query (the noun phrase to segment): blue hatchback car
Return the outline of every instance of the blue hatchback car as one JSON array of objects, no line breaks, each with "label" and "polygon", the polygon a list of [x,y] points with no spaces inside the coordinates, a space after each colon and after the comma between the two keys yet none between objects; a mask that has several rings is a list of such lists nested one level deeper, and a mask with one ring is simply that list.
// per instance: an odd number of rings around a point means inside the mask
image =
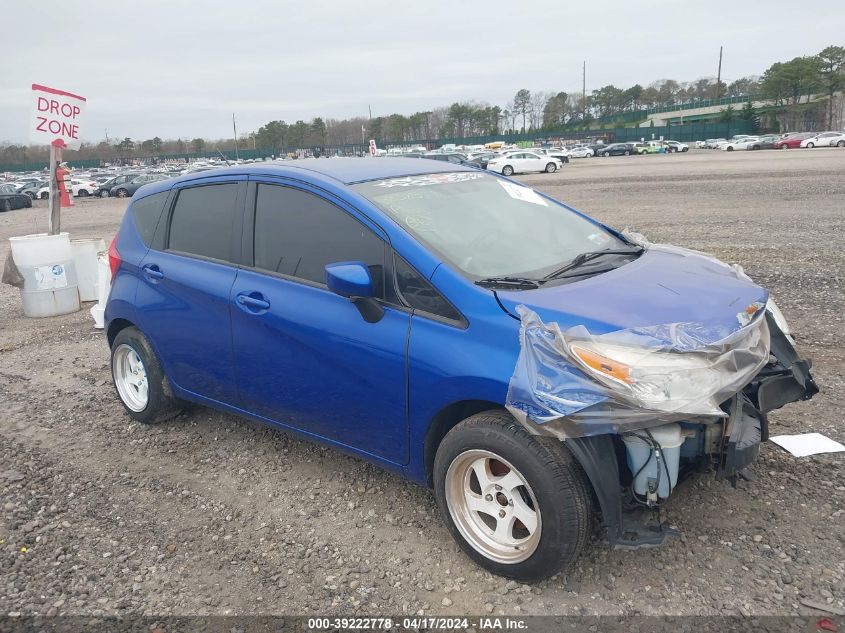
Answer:
[{"label": "blue hatchback car", "polygon": [[105,314],[115,388],[130,417],[150,424],[174,416],[187,401],[246,416],[327,444],[431,486],[446,525],[467,555],[492,572],[527,581],[542,579],[572,564],[582,548],[597,514],[611,546],[633,548],[660,544],[674,532],[660,523],[658,511],[683,474],[705,470],[732,481],[745,475],[767,435],[766,412],[816,393],[808,363],[797,356],[786,323],[768,293],[738,271],[700,253],[651,244],[608,227],[514,181],[469,167],[395,157],[268,163],[205,172],[146,185],[135,194],[109,251],[112,286]]}]

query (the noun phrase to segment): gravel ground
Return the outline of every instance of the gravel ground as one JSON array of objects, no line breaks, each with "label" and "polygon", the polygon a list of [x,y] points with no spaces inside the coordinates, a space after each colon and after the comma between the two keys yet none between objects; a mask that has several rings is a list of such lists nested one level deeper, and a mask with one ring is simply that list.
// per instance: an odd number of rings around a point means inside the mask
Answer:
[{"label": "gravel ground", "polygon": [[[754,468],[759,480],[733,487],[705,476],[685,482],[670,501],[668,515],[685,537],[659,550],[611,551],[596,536],[572,573],[529,587],[486,574],[461,555],[440,521],[430,492],[360,461],[241,419],[199,407],[162,426],[143,427],[124,415],[111,385],[106,344],[86,312],[42,320],[23,319],[17,290],[0,287],[0,613],[109,615],[358,613],[591,614],[810,614],[802,600],[813,600],[835,611],[845,608],[843,507],[845,498],[842,455],[796,459],[768,443]],[[772,290],[798,337],[801,351],[812,358],[822,393],[809,403],[789,405],[771,416],[773,434],[816,431],[844,441],[840,412],[845,404],[842,277],[845,266],[845,150],[814,150],[781,152],[699,152],[573,161],[557,174],[526,177],[522,180],[616,227],[630,227],[653,239],[700,249],[743,266],[752,277]],[[126,204],[119,200],[84,200],[64,213],[63,226],[75,237],[112,237]],[[0,214],[0,257],[6,259],[8,237],[45,229],[44,202],[33,209]]]}]

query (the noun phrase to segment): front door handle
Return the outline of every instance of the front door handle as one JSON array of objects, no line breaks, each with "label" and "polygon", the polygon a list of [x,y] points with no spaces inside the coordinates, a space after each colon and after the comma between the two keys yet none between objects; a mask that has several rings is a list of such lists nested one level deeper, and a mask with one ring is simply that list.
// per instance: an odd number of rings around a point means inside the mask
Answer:
[{"label": "front door handle", "polygon": [[149,264],[144,266],[143,266],[142,270],[144,275],[151,280],[160,280],[164,278],[164,273],[160,270],[158,266],[154,264]]},{"label": "front door handle", "polygon": [[237,295],[237,304],[246,310],[252,312],[267,311],[270,307],[270,302],[266,300],[262,294],[258,292],[254,292],[250,293],[242,293]]}]

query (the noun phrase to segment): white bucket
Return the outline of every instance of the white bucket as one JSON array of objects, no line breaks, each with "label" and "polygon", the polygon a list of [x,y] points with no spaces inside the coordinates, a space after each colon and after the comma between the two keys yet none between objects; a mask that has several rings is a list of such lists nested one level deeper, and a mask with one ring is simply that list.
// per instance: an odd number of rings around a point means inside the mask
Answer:
[{"label": "white bucket", "polygon": [[71,240],[71,244],[77,276],[80,301],[96,301],[98,297],[97,291],[98,271],[97,254],[106,248],[104,239],[85,239]]},{"label": "white bucket", "polygon": [[57,235],[37,234],[9,238],[13,259],[24,279],[24,286],[21,292],[24,315],[31,317],[45,317],[77,312],[80,308],[77,278],[73,254],[68,233],[61,233]]},{"label": "white bucket", "polygon": [[639,472],[634,481],[634,491],[639,495],[646,496],[649,480],[658,481],[657,493],[660,498],[666,498],[677,483],[680,455],[680,447],[684,440],[682,430],[679,424],[674,423],[648,429],[654,441],[660,445],[661,460],[658,460],[654,452],[646,441],[637,436],[647,436],[645,431],[635,431],[636,435],[623,434],[622,438],[627,450],[628,464],[633,475]]}]

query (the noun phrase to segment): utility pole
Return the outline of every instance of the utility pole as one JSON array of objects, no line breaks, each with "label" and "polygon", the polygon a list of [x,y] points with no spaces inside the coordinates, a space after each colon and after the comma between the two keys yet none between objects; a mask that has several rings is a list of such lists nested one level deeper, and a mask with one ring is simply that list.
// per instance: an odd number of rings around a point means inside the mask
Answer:
[{"label": "utility pole", "polygon": [[586,62],[584,60],[582,70],[582,109],[583,107],[582,116],[582,121],[586,116]]},{"label": "utility pole", "polygon": [[235,116],[234,111],[232,117],[233,123],[233,127],[235,147],[235,156],[236,162],[239,158],[238,151],[238,141],[236,125]]},{"label": "utility pole", "polygon": [[716,99],[720,98],[721,86],[721,70],[722,64],[723,46],[720,46],[719,60],[718,65],[717,75],[716,94]]}]

